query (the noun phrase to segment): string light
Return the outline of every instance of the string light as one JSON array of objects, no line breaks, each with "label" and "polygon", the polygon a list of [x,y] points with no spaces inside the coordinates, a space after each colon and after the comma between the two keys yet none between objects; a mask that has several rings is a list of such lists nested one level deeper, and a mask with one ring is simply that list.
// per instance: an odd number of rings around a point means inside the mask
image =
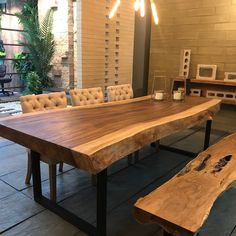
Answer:
[{"label": "string light", "polygon": [[[145,0],[135,0],[134,4],[134,8],[136,12],[140,10],[140,16],[143,17],[145,16]],[[157,26],[159,22],[159,20],[157,12],[157,8],[155,3],[154,0],[150,0],[151,9],[154,21],[154,22]],[[119,7],[121,3],[121,0],[116,0],[115,4],[112,9],[110,13],[109,14],[109,19],[113,18]]]},{"label": "string light", "polygon": [[154,21],[154,22],[157,26],[159,22],[159,20],[157,12],[156,6],[153,0],[151,0],[151,5],[152,13]]},{"label": "string light", "polygon": [[140,0],[140,16],[143,17],[145,16],[145,4],[144,0]]},{"label": "string light", "polygon": [[135,0],[134,8],[136,12],[139,10],[140,6],[140,0]]},{"label": "string light", "polygon": [[117,0],[109,15],[109,19],[111,19],[115,14],[116,13],[121,2],[120,0]]}]

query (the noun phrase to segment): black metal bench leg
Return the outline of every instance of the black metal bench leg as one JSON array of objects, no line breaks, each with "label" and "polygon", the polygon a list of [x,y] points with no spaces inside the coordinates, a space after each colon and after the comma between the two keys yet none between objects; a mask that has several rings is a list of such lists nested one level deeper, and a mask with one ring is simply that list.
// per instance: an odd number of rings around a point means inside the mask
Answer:
[{"label": "black metal bench leg", "polygon": [[212,124],[212,120],[207,120],[205,132],[204,148],[205,151],[209,146],[210,142],[211,128]]},{"label": "black metal bench leg", "polygon": [[105,169],[97,175],[97,235],[100,236],[106,236],[107,220],[107,169]]}]

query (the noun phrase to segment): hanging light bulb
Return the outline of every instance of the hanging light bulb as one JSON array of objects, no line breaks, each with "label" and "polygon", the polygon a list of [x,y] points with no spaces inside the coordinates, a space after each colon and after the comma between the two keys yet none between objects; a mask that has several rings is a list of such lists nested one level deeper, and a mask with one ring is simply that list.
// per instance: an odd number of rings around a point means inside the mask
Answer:
[{"label": "hanging light bulb", "polygon": [[151,4],[152,13],[154,21],[154,22],[157,26],[159,22],[159,20],[157,12],[156,6],[153,0],[150,0]]},{"label": "hanging light bulb", "polygon": [[134,7],[135,11],[138,11],[140,7],[140,0],[135,0]]},{"label": "hanging light bulb", "polygon": [[145,16],[145,4],[144,0],[140,0],[140,16],[143,17]]},{"label": "hanging light bulb", "polygon": [[[140,16],[143,17],[145,16],[145,0],[134,0],[134,7],[135,11],[139,11],[140,9]],[[157,12],[157,8],[155,3],[154,0],[150,0],[150,3],[153,17],[154,21],[154,22],[157,26],[159,22],[159,20]],[[115,4],[112,9],[110,13],[109,14],[109,18],[110,20],[114,16],[117,11],[120,4],[121,4],[121,0],[116,0]]]},{"label": "hanging light bulb", "polygon": [[109,19],[113,18],[113,17],[117,11],[119,6],[121,2],[120,0],[116,0],[116,2],[109,15]]}]

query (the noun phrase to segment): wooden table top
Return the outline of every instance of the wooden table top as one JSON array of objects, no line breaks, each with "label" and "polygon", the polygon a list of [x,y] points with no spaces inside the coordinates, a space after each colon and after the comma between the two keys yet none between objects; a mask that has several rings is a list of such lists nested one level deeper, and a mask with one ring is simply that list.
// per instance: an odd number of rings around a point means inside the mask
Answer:
[{"label": "wooden table top", "polygon": [[209,119],[220,109],[220,99],[209,99],[198,97],[186,97],[185,101],[180,102],[166,101],[158,102],[152,101],[148,96],[129,100],[81,107],[77,107],[26,114],[9,118],[0,119],[0,136],[8,139],[40,153],[41,154],[48,157],[52,160],[62,161],[66,163],[85,170],[95,174],[106,168],[116,161],[150,143],[181,130],[191,127]]}]

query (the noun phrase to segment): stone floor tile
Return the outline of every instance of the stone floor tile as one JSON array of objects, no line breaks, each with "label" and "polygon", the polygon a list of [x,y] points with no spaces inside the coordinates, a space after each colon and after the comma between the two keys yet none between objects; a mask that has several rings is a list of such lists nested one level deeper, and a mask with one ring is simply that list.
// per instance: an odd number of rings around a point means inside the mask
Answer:
[{"label": "stone floor tile", "polygon": [[[82,171],[77,169],[74,169],[67,171],[57,176],[57,201],[60,201],[67,198],[80,191],[91,186],[91,175],[84,171]],[[47,180],[42,183],[42,188],[43,194],[47,197],[49,197],[50,193],[49,181]],[[32,198],[33,196],[33,188],[31,187],[24,190],[23,193]]]},{"label": "stone floor tile", "polygon": [[17,192],[14,188],[10,187],[9,185],[0,180],[0,199],[4,198]]},{"label": "stone floor tile", "polygon": [[43,210],[43,207],[42,207],[38,204],[23,194],[21,193],[16,193],[14,194],[9,196],[5,198],[0,199],[0,233],[13,226],[36,214]]},{"label": "stone floor tile", "polygon": [[13,228],[9,230],[2,234],[4,236],[50,236],[73,236],[80,232],[77,228],[68,223],[58,216],[51,212],[47,210],[46,210],[30,218]]}]

